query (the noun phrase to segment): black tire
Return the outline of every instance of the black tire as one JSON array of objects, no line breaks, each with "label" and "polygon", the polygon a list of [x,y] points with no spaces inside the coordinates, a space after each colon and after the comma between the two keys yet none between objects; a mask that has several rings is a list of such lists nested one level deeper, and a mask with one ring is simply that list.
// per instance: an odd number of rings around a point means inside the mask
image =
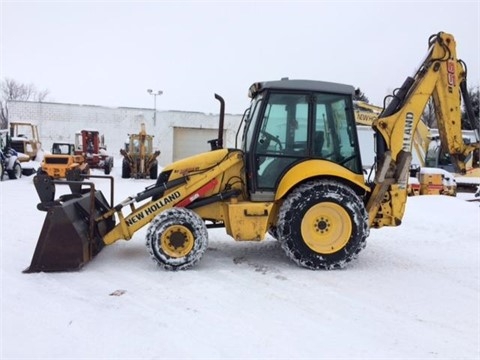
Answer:
[{"label": "black tire", "polygon": [[5,174],[5,172],[3,164],[0,161],[0,181],[3,181],[3,178]]},{"label": "black tire", "polygon": [[22,168],[22,175],[26,176],[30,176],[34,174],[36,172],[34,168]]},{"label": "black tire", "polygon": [[271,226],[268,230],[268,234],[276,240],[278,239],[277,227],[275,226]]},{"label": "black tire", "polygon": [[22,174],[22,169],[20,164],[17,160],[14,164],[13,169],[7,171],[10,180],[11,179],[17,179],[21,178]]},{"label": "black tire", "polygon": [[[88,177],[91,173],[91,170],[89,165],[87,164],[84,168],[80,167],[80,173],[83,175],[87,175]],[[82,176],[82,182],[84,178]]]},{"label": "black tire", "polygon": [[47,175],[47,172],[42,169],[40,166],[37,170],[37,175]]},{"label": "black tire", "polygon": [[325,269],[329,270],[343,268],[348,263],[357,257],[358,253],[366,246],[366,239],[369,235],[368,216],[363,202],[353,190],[344,184],[331,180],[321,180],[309,182],[300,186],[289,195],[280,208],[277,226],[278,239],[287,255],[299,265],[311,269]]},{"label": "black tire", "polygon": [[160,214],[151,222],[147,231],[146,241],[146,245],[152,258],[162,267],[167,270],[184,270],[190,268],[200,260],[208,246],[208,232],[204,221],[194,212],[188,209],[182,208],[172,208],[166,210]]},{"label": "black tire", "polygon": [[104,161],[104,165],[103,167],[105,176],[110,174],[113,167],[113,158],[111,157],[106,157]]},{"label": "black tire", "polygon": [[150,171],[150,179],[157,179],[158,175],[158,163],[156,162],[151,166]]},{"label": "black tire", "polygon": [[104,169],[104,173],[105,175],[109,175],[111,172],[112,166],[111,162],[109,158],[106,158],[105,160]]},{"label": "black tire", "polygon": [[122,163],[122,178],[130,178],[131,176],[131,170],[129,162],[124,160]]}]

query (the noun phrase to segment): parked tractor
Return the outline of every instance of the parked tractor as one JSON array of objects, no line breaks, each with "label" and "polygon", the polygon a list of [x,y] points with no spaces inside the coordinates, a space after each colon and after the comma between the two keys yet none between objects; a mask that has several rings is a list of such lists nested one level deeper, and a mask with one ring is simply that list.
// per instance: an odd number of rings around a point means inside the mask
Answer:
[{"label": "parked tractor", "polygon": [[124,158],[122,164],[122,178],[130,178],[141,179],[145,178],[156,179],[158,174],[158,163],[157,158],[160,154],[160,151],[153,151],[153,135],[148,135],[145,129],[145,124],[141,123],[141,131],[137,134],[129,134],[128,143],[125,144],[125,149],[121,149],[120,152]]},{"label": "parked tractor", "polygon": [[36,124],[29,122],[9,122],[10,134],[9,142],[11,149],[15,150],[18,157],[18,161],[22,163],[22,173],[27,176],[35,173],[35,166],[28,164],[31,161],[39,161],[43,160],[38,156],[41,151],[41,145],[38,128]]},{"label": "parked tractor", "polygon": [[106,146],[104,140],[104,136],[99,134],[98,130],[82,130],[75,135],[75,155],[83,155],[90,168],[94,168],[103,169],[106,176],[110,173],[114,163],[113,157],[109,156],[106,151]]},{"label": "parked tractor", "polygon": [[45,155],[40,167],[37,172],[39,174],[46,174],[55,179],[67,178],[68,171],[79,169],[78,170],[81,174],[90,175],[90,168],[83,155],[75,155],[75,145],[67,143],[54,143],[52,147],[52,154]]}]

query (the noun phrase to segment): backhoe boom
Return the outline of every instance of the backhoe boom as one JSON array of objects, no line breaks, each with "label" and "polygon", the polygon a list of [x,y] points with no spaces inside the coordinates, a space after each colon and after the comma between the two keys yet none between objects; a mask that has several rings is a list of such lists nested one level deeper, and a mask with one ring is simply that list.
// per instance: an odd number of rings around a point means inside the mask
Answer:
[{"label": "backhoe boom", "polygon": [[[464,144],[461,128],[461,103],[462,95],[461,84],[466,84],[466,73],[463,62],[456,57],[456,44],[452,35],[441,32],[429,38],[429,50],[427,56],[414,76],[407,78],[403,85],[393,96],[392,100],[372,126],[377,133],[377,173],[386,174],[385,180],[378,178],[374,181],[376,189],[367,204],[370,220],[370,225],[375,227],[400,225],[404,212],[407,195],[406,186],[409,166],[411,161],[412,141],[423,112],[430,97],[433,99],[442,145],[446,148],[451,157],[453,163],[459,173],[465,173],[465,159],[479,144]],[[392,184],[385,187],[385,181]],[[388,153],[388,158],[384,155]]]}]

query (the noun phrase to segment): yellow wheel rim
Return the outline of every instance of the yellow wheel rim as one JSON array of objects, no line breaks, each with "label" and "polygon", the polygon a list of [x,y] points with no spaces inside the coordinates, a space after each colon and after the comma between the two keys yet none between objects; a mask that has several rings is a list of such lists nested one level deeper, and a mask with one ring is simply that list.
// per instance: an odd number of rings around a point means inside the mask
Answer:
[{"label": "yellow wheel rim", "polygon": [[324,202],[313,206],[306,212],[302,220],[301,227],[301,234],[307,246],[314,251],[321,254],[330,254],[341,250],[348,242],[352,233],[352,225],[350,217],[347,211],[341,206],[335,203],[329,202]]},{"label": "yellow wheel rim", "polygon": [[167,229],[162,235],[160,241],[162,250],[169,256],[175,258],[179,258],[183,257],[187,255],[192,251],[194,244],[194,238],[192,233],[187,227],[180,225],[176,225]]}]

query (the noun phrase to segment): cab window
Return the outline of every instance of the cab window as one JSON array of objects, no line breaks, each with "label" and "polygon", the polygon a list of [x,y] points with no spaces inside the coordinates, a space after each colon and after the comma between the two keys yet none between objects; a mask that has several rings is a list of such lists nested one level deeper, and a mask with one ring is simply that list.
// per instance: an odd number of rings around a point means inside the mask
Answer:
[{"label": "cab window", "polygon": [[[274,192],[278,183],[284,174],[295,164],[312,159],[326,160],[343,166],[356,173],[361,173],[361,161],[359,156],[358,141],[356,136],[354,119],[350,109],[351,99],[350,95],[307,92],[284,93],[272,91],[264,100],[260,113],[258,105],[255,109],[256,115],[251,117],[256,123],[255,128],[251,122],[247,131],[247,148],[252,149],[249,168],[253,171],[251,184],[253,189],[263,192]],[[318,169],[318,174],[323,170]]]}]

